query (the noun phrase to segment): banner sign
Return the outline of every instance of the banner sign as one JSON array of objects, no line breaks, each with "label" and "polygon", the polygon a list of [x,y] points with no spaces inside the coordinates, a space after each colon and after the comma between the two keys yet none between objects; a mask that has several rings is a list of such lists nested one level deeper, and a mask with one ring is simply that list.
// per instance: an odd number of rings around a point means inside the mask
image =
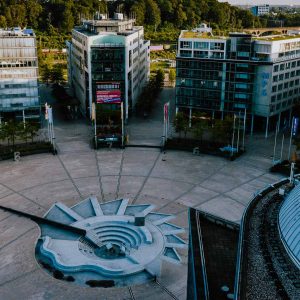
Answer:
[{"label": "banner sign", "polygon": [[96,100],[98,104],[120,104],[121,102],[121,96],[120,83],[118,82],[97,82],[96,85]]},{"label": "banner sign", "polygon": [[293,123],[292,127],[293,126],[292,131],[292,135],[294,138],[297,134],[299,125],[299,118],[293,118]]},{"label": "banner sign", "polygon": [[109,91],[97,91],[96,94],[97,103],[100,104],[120,104],[121,102],[121,91],[119,90],[111,90]]}]

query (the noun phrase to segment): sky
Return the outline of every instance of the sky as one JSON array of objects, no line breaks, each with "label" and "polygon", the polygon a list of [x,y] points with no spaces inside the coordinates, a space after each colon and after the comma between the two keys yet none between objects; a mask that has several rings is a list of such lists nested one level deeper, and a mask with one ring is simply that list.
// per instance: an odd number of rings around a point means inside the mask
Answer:
[{"label": "sky", "polygon": [[300,4],[299,0],[284,0],[286,1],[278,0],[219,0],[219,2],[228,2],[231,4],[250,5],[262,4],[279,5],[283,5],[281,4],[288,5],[300,5]]}]

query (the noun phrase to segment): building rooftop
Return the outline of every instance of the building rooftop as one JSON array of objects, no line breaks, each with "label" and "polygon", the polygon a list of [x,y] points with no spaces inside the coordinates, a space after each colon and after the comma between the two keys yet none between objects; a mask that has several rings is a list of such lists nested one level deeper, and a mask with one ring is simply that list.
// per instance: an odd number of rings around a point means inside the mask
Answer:
[{"label": "building rooftop", "polygon": [[181,33],[180,38],[195,38],[202,39],[200,38],[207,39],[225,39],[228,37],[222,36],[215,36],[210,33],[206,32],[202,32],[192,31],[183,30]]},{"label": "building rooftop", "polygon": [[280,210],[279,217],[279,226],[282,238],[284,242],[284,245],[290,255],[297,266],[300,268],[300,217],[299,219],[300,213],[300,185],[297,185],[287,197],[284,202]]},{"label": "building rooftop", "polygon": [[35,36],[34,31],[31,29],[22,29],[19,27],[15,27],[13,28],[9,28],[3,29],[5,28],[0,28],[0,36],[3,37],[17,37],[24,36]]},{"label": "building rooftop", "polygon": [[[238,34],[249,35],[249,33],[240,32],[236,32],[230,33],[226,36],[214,35],[212,33],[206,32],[191,31],[183,30],[180,35],[180,38],[189,39],[228,39],[231,35],[236,34],[234,35]],[[295,33],[297,34],[289,34],[275,35],[259,36],[252,35],[252,39],[254,40],[261,41],[270,41],[270,42],[274,41],[287,40],[300,38],[300,32],[299,34]]]},{"label": "building rooftop", "polygon": [[300,34],[287,34],[283,35],[272,35],[257,37],[253,37],[253,39],[260,41],[276,41],[287,40],[300,38]]}]

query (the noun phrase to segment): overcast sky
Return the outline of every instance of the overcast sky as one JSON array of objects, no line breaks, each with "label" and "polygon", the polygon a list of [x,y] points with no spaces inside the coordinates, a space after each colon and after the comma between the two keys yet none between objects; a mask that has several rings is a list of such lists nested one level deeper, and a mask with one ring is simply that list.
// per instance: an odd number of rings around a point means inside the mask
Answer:
[{"label": "overcast sky", "polygon": [[298,0],[284,0],[286,1],[278,0],[217,0],[220,2],[228,2],[232,4],[249,5],[263,4],[278,5],[283,5],[281,4],[288,5],[300,5],[300,1]]}]

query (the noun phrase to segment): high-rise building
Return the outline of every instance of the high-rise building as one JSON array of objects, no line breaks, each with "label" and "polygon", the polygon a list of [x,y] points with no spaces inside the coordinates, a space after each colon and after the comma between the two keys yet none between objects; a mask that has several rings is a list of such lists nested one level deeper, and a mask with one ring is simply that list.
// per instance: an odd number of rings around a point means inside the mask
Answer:
[{"label": "high-rise building", "polygon": [[293,104],[300,100],[300,32],[291,34],[258,37],[243,33],[230,33],[228,37],[214,35],[199,28],[192,31],[182,31],[178,42],[176,96],[176,109],[184,112],[191,117],[195,111],[207,112],[223,118],[225,114],[242,113],[247,112],[248,121],[248,128],[259,127],[265,129],[267,136],[269,129],[275,128],[278,118],[282,125],[291,119],[290,114]]},{"label": "high-rise building", "polygon": [[144,31],[143,27],[134,25],[135,20],[126,18],[121,14],[115,13],[114,18],[108,19],[106,15],[98,15],[96,20],[84,21],[82,26],[75,28],[72,32],[72,41],[67,43],[68,53],[68,67],[69,83],[73,90],[76,97],[80,101],[82,113],[92,118],[92,103],[95,103],[108,106],[113,110],[116,103],[124,102],[124,118],[127,119],[129,113],[133,110],[137,100],[143,87],[147,82],[149,78],[150,63],[149,50],[150,42],[144,40]]},{"label": "high-rise building", "polygon": [[270,5],[266,4],[262,4],[264,5],[259,5],[251,7],[251,11],[255,16],[259,16],[267,14],[271,13],[270,12]]},{"label": "high-rise building", "polygon": [[0,121],[3,120],[13,119],[17,120],[39,122],[40,120],[40,106],[38,92],[38,63],[35,33],[30,29],[12,28],[14,29],[0,29]]}]

